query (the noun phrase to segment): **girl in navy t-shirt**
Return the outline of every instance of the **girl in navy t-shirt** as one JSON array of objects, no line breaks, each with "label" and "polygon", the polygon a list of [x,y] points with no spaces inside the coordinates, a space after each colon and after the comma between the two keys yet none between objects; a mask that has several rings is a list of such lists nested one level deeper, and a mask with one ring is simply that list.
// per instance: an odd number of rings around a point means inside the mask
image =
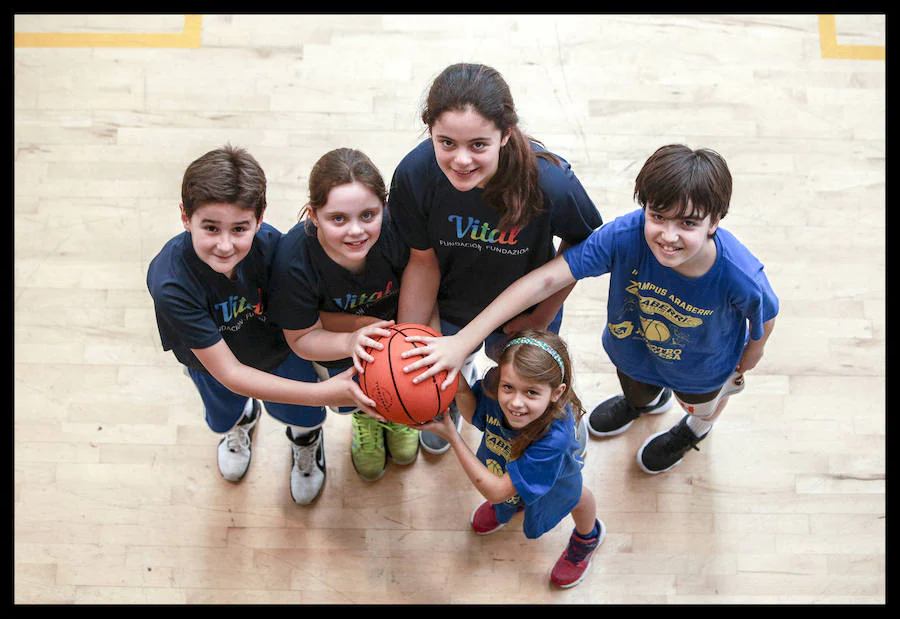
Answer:
[{"label": "girl in navy t-shirt", "polygon": [[[321,377],[327,378],[352,366],[355,355],[372,360],[365,347],[376,344],[372,337],[389,334],[383,328],[396,318],[402,272],[408,261],[409,251],[398,235],[386,211],[386,187],[380,172],[370,158],[358,150],[340,147],[327,153],[315,163],[309,178],[309,201],[300,220],[282,239],[273,263],[269,311],[273,320],[283,328],[286,341],[299,356],[315,361]],[[384,475],[388,454],[396,464],[411,464],[418,454],[418,431],[405,425],[380,420],[350,406],[337,412],[352,413],[351,459],[360,477],[370,482]]]},{"label": "girl in navy t-shirt", "polygon": [[[431,325],[447,336],[458,331],[517,279],[553,259],[558,239],[560,251],[584,240],[603,220],[568,163],[522,132],[509,88],[500,73],[486,65],[461,63],[446,67],[431,85],[421,117],[430,135],[400,162],[393,177],[388,205],[401,235],[411,249],[410,262],[403,275],[398,322],[428,323],[436,305],[440,323]],[[558,333],[562,317],[562,304],[571,287],[515,316],[495,331],[484,342],[486,355],[494,361],[506,335],[526,327],[547,328]],[[423,448],[432,453],[444,453],[447,443],[426,432],[421,434]],[[474,367],[475,350],[470,356],[465,373],[470,384],[479,377]],[[450,415],[459,418],[454,404]]]}]

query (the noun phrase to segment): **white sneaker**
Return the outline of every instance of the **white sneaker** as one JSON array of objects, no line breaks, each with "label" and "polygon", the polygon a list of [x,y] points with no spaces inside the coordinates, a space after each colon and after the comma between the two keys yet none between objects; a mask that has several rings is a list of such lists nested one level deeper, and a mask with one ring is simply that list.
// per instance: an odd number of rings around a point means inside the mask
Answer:
[{"label": "white sneaker", "polygon": [[223,477],[229,482],[238,482],[243,478],[249,468],[251,457],[251,444],[252,436],[260,415],[261,406],[258,400],[250,399],[245,407],[244,414],[236,425],[221,438],[218,447],[218,468]]},{"label": "white sneaker", "polygon": [[286,434],[290,441],[292,452],[292,467],[290,481],[291,496],[295,503],[302,505],[310,504],[317,497],[324,485],[325,477],[325,456],[323,438],[323,428],[319,428],[306,435],[295,440],[292,435],[290,426],[286,430]]}]

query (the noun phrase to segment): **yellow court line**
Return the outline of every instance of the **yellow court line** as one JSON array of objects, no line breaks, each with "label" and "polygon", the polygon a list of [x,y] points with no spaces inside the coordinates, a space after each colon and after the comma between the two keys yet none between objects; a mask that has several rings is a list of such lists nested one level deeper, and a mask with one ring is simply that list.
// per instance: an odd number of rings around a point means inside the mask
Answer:
[{"label": "yellow court line", "polygon": [[837,41],[835,15],[819,15],[819,24],[821,53],[823,58],[855,59],[866,60],[885,60],[886,54],[886,46],[866,45],[839,45]]},{"label": "yellow court line", "polygon": [[201,42],[201,15],[185,15],[183,32],[174,34],[168,33],[15,33],[14,47],[113,47],[198,48]]}]

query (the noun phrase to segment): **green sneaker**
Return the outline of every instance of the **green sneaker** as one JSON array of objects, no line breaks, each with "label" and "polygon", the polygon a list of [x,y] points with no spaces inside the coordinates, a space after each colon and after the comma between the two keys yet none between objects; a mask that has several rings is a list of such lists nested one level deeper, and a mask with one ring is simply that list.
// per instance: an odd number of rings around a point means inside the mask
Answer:
[{"label": "green sneaker", "polygon": [[362,479],[368,481],[375,481],[381,478],[384,474],[386,466],[386,456],[383,426],[379,421],[363,413],[358,412],[352,414],[351,460],[357,472]]},{"label": "green sneaker", "polygon": [[408,465],[415,461],[418,453],[419,441],[419,431],[407,425],[388,421],[385,425],[387,450],[393,462],[399,465]]}]

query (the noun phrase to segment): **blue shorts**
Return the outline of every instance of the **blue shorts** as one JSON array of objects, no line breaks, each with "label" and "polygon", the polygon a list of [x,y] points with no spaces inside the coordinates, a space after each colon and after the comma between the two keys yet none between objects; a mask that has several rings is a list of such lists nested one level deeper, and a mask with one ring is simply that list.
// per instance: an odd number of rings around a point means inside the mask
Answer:
[{"label": "blue shorts", "polygon": [[[230,431],[241,417],[248,398],[230,391],[210,374],[187,367],[189,375],[197,387],[204,405],[206,423],[211,430],[217,433],[224,433]],[[322,424],[326,416],[326,408],[320,407],[288,404],[264,401],[265,407],[271,416],[285,424],[312,429]],[[317,382],[318,378],[311,362],[299,357],[292,352],[272,373],[277,376],[309,383]]]}]

